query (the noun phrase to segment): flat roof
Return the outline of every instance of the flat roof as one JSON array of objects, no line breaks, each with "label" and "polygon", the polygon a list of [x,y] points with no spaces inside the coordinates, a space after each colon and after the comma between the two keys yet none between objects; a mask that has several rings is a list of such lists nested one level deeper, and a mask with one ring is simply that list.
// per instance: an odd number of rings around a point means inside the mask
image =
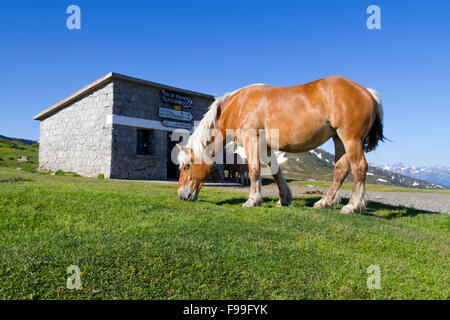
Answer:
[{"label": "flat roof", "polygon": [[111,72],[106,75],[88,85],[69,96],[46,109],[33,117],[34,120],[41,120],[50,115],[58,111],[81,96],[91,92],[103,85],[114,80],[121,80],[135,83],[158,88],[172,90],[181,93],[205,98],[210,99],[214,99],[214,96],[206,94],[188,90],[170,86],[124,75],[112,72]]}]

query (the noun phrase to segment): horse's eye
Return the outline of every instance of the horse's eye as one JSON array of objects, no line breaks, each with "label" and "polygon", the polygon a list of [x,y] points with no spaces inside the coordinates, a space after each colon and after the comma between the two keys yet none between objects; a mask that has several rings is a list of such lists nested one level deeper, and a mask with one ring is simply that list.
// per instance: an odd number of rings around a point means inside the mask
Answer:
[{"label": "horse's eye", "polygon": [[187,164],[184,166],[184,170],[189,170],[190,166],[191,165]]}]

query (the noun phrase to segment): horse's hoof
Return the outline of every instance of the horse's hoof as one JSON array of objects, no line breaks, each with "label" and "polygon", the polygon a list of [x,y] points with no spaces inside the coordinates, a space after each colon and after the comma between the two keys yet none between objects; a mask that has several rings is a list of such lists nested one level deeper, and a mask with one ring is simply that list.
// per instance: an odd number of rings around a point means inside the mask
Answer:
[{"label": "horse's hoof", "polygon": [[348,204],[342,208],[340,212],[340,213],[344,214],[351,215],[355,214],[359,212],[361,212],[364,210],[359,210],[355,209],[352,205]]},{"label": "horse's hoof", "polygon": [[313,207],[316,208],[327,208],[327,206],[325,202],[324,203],[323,199],[320,200],[315,203],[314,203]]},{"label": "horse's hoof", "polygon": [[349,203],[342,208],[341,211],[342,214],[354,214],[358,213],[362,214],[365,213],[366,209],[366,205],[365,201],[362,201],[355,205],[356,204],[353,204]]},{"label": "horse's hoof", "polygon": [[290,201],[286,200],[279,199],[277,203],[276,207],[286,207],[290,205]]},{"label": "horse's hoof", "polygon": [[335,209],[337,204],[339,203],[339,201],[338,199],[326,200],[321,199],[315,203],[313,207],[316,208],[333,209]]},{"label": "horse's hoof", "polygon": [[315,204],[314,202],[313,208],[323,208],[322,204],[318,202],[316,202]]},{"label": "horse's hoof", "polygon": [[259,203],[253,200],[253,199],[249,199],[241,206],[245,208],[246,207],[256,207],[261,206],[261,205],[260,201]]},{"label": "horse's hoof", "polygon": [[243,208],[250,207],[255,207],[255,204],[252,202],[254,201],[248,200],[242,205]]}]

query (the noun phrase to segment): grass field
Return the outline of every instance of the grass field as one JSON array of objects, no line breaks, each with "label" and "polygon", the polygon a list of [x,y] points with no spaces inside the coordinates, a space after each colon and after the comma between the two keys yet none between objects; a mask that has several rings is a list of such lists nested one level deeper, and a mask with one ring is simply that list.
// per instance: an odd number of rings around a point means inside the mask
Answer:
[{"label": "grass field", "polygon": [[[115,181],[64,176],[57,176],[0,168],[0,299],[283,299],[446,299],[450,298],[449,239],[450,216],[369,203],[368,215],[341,216],[338,210],[311,209],[314,198],[296,198],[290,208],[275,208],[276,198],[266,198],[262,208],[241,208],[245,194],[217,190],[202,190],[198,202],[188,203],[177,199],[175,186],[134,181]],[[79,291],[66,288],[67,269],[68,265],[79,265],[81,272],[82,287]],[[369,265],[378,265],[381,271],[381,290],[368,290],[366,283],[368,276],[366,270]]]}]

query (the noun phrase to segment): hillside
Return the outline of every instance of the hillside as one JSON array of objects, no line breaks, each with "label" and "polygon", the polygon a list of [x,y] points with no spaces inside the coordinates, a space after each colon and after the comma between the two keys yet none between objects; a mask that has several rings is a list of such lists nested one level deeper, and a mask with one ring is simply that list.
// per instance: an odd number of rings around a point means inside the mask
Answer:
[{"label": "hillside", "polygon": [[[298,154],[286,154],[288,160],[280,166],[284,171],[285,177],[289,179],[325,181],[331,181],[333,176],[334,164],[334,155],[331,154],[321,149],[316,149],[306,153]],[[367,183],[385,185],[425,189],[446,189],[445,187],[429,182],[379,168],[370,165],[367,175]],[[352,177],[350,173],[345,181],[352,181]]]},{"label": "hillside", "polygon": [[33,140],[26,139],[14,138],[9,137],[1,135],[0,134],[0,139],[12,141],[17,141],[30,146],[37,143],[37,141]]},{"label": "hillside", "polygon": [[[18,168],[29,171],[34,169],[38,167],[38,152],[39,148],[37,143],[31,145],[20,140],[16,140],[0,138],[0,167]],[[28,161],[20,163],[16,160],[21,157],[27,157]]]}]

